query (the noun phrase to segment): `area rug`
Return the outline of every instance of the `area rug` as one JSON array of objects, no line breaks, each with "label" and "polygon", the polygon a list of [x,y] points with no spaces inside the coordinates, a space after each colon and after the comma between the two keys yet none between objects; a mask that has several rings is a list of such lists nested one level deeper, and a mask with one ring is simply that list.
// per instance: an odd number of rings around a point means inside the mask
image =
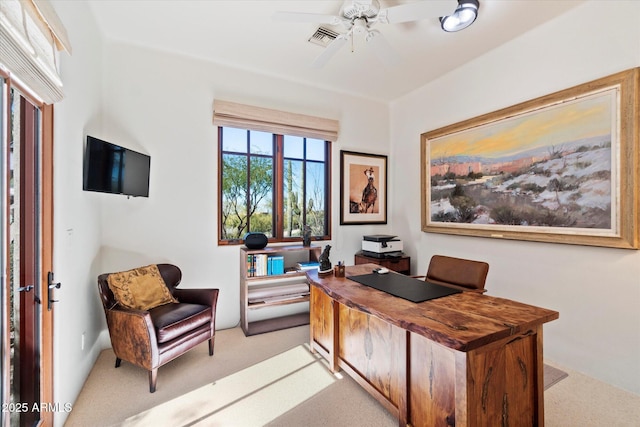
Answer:
[{"label": "area rug", "polygon": [[544,364],[544,389],[546,390],[568,376],[567,373],[559,369],[546,364]]}]

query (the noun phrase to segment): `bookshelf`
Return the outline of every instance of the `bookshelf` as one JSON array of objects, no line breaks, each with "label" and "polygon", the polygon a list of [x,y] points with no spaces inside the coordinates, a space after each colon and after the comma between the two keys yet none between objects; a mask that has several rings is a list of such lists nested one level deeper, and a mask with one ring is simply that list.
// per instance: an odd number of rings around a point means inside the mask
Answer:
[{"label": "bookshelf", "polygon": [[250,320],[251,314],[257,310],[293,304],[308,303],[309,299],[309,289],[305,271],[297,271],[296,266],[300,263],[317,262],[321,252],[321,246],[306,247],[299,245],[293,246],[272,246],[261,249],[249,249],[245,247],[240,248],[240,300],[241,326],[246,336],[258,334],[286,328],[309,324],[309,313],[307,305],[304,312],[287,315],[277,315],[273,317],[260,320]]}]

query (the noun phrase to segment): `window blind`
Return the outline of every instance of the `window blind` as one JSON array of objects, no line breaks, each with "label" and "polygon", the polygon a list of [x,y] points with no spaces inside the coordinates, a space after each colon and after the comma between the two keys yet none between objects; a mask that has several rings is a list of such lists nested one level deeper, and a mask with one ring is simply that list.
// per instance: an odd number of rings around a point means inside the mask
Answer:
[{"label": "window blind", "polygon": [[0,0],[0,65],[24,84],[38,97],[47,104],[52,104],[63,99],[62,83],[57,68],[57,49],[64,50],[70,53],[71,49],[66,31],[50,3],[45,0]]},{"label": "window blind", "polygon": [[295,136],[331,141],[337,140],[340,123],[336,120],[305,115],[252,106],[221,100],[214,100],[213,124],[217,126],[239,128]]}]

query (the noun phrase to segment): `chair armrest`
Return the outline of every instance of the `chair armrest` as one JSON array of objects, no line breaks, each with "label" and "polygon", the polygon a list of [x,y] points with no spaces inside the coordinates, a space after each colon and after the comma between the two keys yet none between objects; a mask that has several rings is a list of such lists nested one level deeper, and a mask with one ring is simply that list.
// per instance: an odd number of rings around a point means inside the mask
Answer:
[{"label": "chair armrest", "polygon": [[119,358],[149,370],[155,368],[159,362],[159,355],[155,330],[152,323],[150,314],[145,311],[135,310],[124,308],[120,306],[106,311],[108,328],[114,353]]},{"label": "chair armrest", "polygon": [[210,289],[198,288],[180,289],[176,288],[173,294],[180,302],[205,305],[210,306],[215,310],[217,304],[217,300],[219,292],[219,289]]}]

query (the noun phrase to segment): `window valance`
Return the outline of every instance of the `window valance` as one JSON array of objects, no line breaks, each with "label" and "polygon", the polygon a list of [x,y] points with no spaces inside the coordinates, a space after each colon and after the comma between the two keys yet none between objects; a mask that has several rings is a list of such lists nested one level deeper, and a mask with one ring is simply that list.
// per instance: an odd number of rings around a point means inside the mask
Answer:
[{"label": "window valance", "polygon": [[337,141],[339,126],[339,121],[331,119],[317,117],[246,105],[227,101],[214,100],[213,124],[217,126],[223,126],[262,131],[279,134],[319,139],[330,141]]},{"label": "window valance", "polygon": [[0,65],[24,84],[38,97],[46,103],[51,104],[63,99],[62,84],[57,67],[57,50],[64,50],[71,54],[71,46],[65,29],[48,0],[0,0]]}]

